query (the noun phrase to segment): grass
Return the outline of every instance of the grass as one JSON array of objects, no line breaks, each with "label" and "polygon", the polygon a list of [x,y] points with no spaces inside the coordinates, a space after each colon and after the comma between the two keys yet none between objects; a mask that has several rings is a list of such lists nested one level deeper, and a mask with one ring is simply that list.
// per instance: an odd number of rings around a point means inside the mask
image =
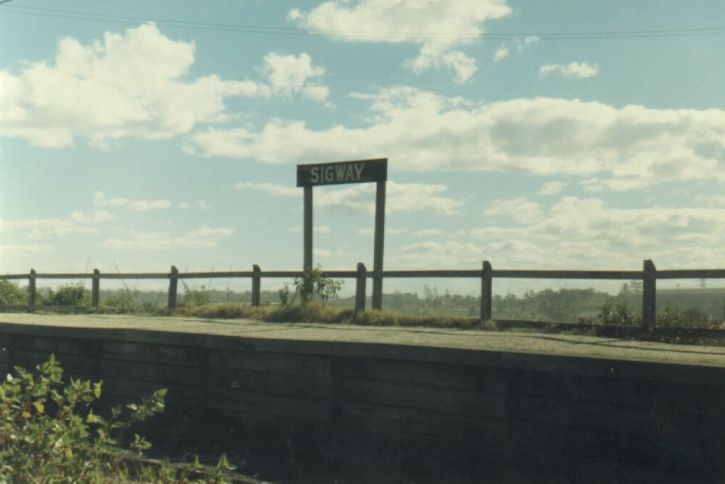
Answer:
[{"label": "grass", "polygon": [[335,324],[346,324],[372,326],[451,328],[460,329],[496,329],[494,322],[482,322],[476,319],[444,316],[426,316],[390,311],[370,310],[358,313],[350,309],[341,309],[314,303],[302,305],[272,306],[254,306],[232,303],[212,304],[179,308],[174,314],[206,318],[239,319],[251,319],[269,322],[309,322]]}]

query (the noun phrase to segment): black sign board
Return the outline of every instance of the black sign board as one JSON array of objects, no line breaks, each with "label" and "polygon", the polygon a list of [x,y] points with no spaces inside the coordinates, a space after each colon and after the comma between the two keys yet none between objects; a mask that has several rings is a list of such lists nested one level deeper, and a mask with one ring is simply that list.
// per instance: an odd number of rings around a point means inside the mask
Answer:
[{"label": "black sign board", "polygon": [[339,162],[315,164],[297,165],[297,187],[341,184],[352,183],[385,181],[387,178],[387,158],[383,159],[377,159]]}]

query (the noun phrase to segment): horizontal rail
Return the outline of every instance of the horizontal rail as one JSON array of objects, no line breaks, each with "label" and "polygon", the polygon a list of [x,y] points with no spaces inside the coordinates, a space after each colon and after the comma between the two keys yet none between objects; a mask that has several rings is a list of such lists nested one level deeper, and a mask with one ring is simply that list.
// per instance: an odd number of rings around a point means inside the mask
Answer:
[{"label": "horizontal rail", "polygon": [[555,279],[586,279],[609,280],[619,280],[642,279],[643,275],[643,271],[597,271],[575,270],[568,271],[554,270],[494,270],[492,272],[492,277],[509,278],[532,278]]},{"label": "horizontal rail", "polygon": [[[93,277],[93,273],[38,273],[33,275],[37,279],[89,279]],[[26,279],[30,277],[27,273],[25,276]]]},{"label": "horizontal rail", "polygon": [[125,273],[103,274],[98,273],[98,279],[162,279],[169,278],[170,274],[168,273]]},{"label": "horizontal rail", "polygon": [[686,279],[690,278],[694,279],[721,278],[725,278],[725,269],[685,269],[681,270],[657,270],[657,279]]},{"label": "horizontal rail", "polygon": [[[618,280],[627,280],[642,279],[643,271],[577,270],[511,270],[493,269],[492,277],[505,278],[566,279]],[[32,275],[26,274],[0,274],[0,280],[20,280],[32,277],[39,279],[92,279],[96,277],[100,279],[166,279],[172,276],[169,273],[39,273]],[[390,278],[479,278],[482,274],[482,270],[387,270],[382,273],[383,277]],[[657,279],[725,279],[725,269],[679,269],[677,270],[657,270]],[[227,271],[225,272],[197,272],[179,273],[175,276],[180,279],[225,278],[247,278],[256,275],[251,271]],[[292,278],[304,276],[304,271],[259,271],[258,276],[265,278]],[[356,271],[330,270],[321,272],[322,277],[345,278],[355,278],[359,276]],[[364,277],[371,278],[375,277],[374,271],[368,271]]]},{"label": "horizontal rail", "polygon": [[[396,271],[383,271],[383,277],[408,278],[422,278],[426,277],[437,278],[446,278],[451,277],[455,278],[466,277],[470,277],[481,278],[481,270],[400,270]],[[372,277],[374,273],[371,271],[367,277]]]},{"label": "horizontal rail", "polygon": [[[184,273],[180,273],[176,276],[181,279],[188,279],[211,278],[224,278],[247,277],[252,277],[253,273],[252,271],[229,271],[227,272],[206,272]],[[168,273],[166,276],[168,277]]]}]

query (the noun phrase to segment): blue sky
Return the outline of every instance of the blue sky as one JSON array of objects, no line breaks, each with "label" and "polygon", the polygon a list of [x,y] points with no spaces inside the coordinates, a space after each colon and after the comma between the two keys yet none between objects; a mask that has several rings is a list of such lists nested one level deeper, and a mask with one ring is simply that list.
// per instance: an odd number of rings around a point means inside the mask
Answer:
[{"label": "blue sky", "polygon": [[[54,0],[13,0],[0,5],[0,272],[57,271],[165,271],[173,264],[184,270],[246,270],[256,263],[264,269],[295,269],[302,265],[302,191],[295,187],[295,163],[389,157],[385,268],[478,268],[484,258],[499,268],[637,268],[649,257],[661,268],[723,267],[725,254],[725,3],[721,0],[632,2],[463,0],[238,1],[188,2],[113,2]],[[353,268],[359,260],[372,267],[373,185],[315,189],[315,262],[326,268]]]}]

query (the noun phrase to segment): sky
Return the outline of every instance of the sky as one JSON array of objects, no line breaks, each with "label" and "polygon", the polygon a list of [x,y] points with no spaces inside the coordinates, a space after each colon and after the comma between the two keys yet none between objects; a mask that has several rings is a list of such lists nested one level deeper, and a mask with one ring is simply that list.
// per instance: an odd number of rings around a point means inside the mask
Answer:
[{"label": "sky", "polygon": [[[295,187],[296,164],[388,157],[385,269],[479,269],[484,258],[500,269],[641,269],[643,259],[652,259],[658,268],[725,268],[725,1],[435,0],[337,0],[333,1],[229,0],[164,2],[65,0],[11,0],[0,4],[0,273],[53,272],[165,272],[173,264],[182,271],[296,269],[302,266],[302,189]],[[314,260],[325,269],[353,269],[359,261],[373,267],[374,184],[314,188]]]}]

